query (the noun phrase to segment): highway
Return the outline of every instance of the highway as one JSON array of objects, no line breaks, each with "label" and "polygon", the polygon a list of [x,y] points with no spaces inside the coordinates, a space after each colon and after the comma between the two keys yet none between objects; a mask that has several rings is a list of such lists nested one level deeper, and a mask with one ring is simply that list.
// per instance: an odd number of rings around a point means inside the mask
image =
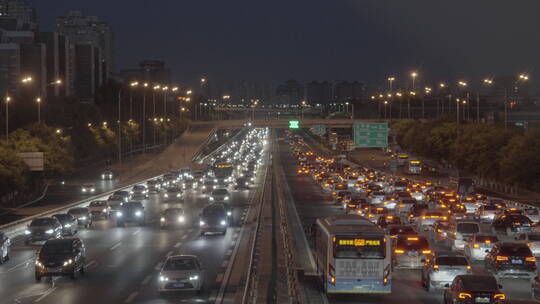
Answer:
[{"label": "highway", "polygon": [[[142,201],[145,208],[147,225],[142,227],[129,225],[122,228],[117,227],[114,219],[97,221],[88,229],[80,228],[76,236],[82,239],[87,248],[86,274],[74,281],[68,278],[43,279],[41,283],[36,283],[34,279],[35,253],[39,246],[25,246],[21,239],[15,239],[12,247],[11,258],[6,264],[0,266],[0,297],[4,303],[93,303],[97,301],[108,303],[214,303],[224,282],[224,274],[238,239],[240,228],[243,224],[248,205],[260,184],[264,179],[260,173],[252,190],[232,191],[231,205],[234,207],[232,224],[225,235],[207,235],[201,238],[198,227],[199,215],[203,207],[209,204],[207,195],[194,190],[187,191],[183,202],[166,202],[161,194],[150,194],[149,198]],[[160,295],[158,291],[158,271],[166,257],[179,254],[192,254],[198,256],[206,270],[205,291],[200,295],[191,292]],[[161,230],[159,226],[160,211],[173,206],[184,207],[187,221],[184,228]],[[258,170],[264,171],[264,166]]]},{"label": "highway", "polygon": [[[343,213],[342,209],[332,203],[330,195],[323,193],[319,185],[309,176],[300,176],[296,175],[297,161],[296,157],[292,154],[288,144],[280,142],[279,147],[281,162],[299,214],[306,231],[313,224],[316,218]],[[330,303],[373,303],[401,303],[405,304],[422,303],[443,303],[442,291],[428,293],[421,285],[421,270],[395,270],[393,278],[392,294],[386,295],[375,295],[365,296],[343,295],[327,297],[326,300]],[[531,300],[531,286],[529,280],[511,279],[502,279],[500,282],[511,303],[538,303]],[[305,280],[306,289],[318,292],[322,287],[318,285],[318,279],[313,278]],[[485,273],[483,262],[473,262],[473,273]],[[448,247],[432,244],[432,248],[436,251],[450,251]],[[305,138],[306,143],[310,144],[311,148],[318,153],[322,154],[309,138]],[[489,225],[483,225],[482,229],[486,232],[490,231]],[[504,241],[510,238],[498,236]]]}]

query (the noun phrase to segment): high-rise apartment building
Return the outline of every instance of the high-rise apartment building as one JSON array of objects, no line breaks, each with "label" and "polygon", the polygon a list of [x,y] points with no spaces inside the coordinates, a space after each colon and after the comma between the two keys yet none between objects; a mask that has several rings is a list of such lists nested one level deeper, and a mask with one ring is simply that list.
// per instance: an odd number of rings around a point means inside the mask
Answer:
[{"label": "high-rise apartment building", "polygon": [[325,105],[331,102],[333,98],[332,97],[332,84],[327,81],[320,82],[314,81],[306,84],[306,100],[309,104],[314,105],[320,104],[321,105]]},{"label": "high-rise apartment building", "polygon": [[37,30],[37,20],[35,11],[33,7],[25,0],[0,0],[0,27],[9,30]]}]

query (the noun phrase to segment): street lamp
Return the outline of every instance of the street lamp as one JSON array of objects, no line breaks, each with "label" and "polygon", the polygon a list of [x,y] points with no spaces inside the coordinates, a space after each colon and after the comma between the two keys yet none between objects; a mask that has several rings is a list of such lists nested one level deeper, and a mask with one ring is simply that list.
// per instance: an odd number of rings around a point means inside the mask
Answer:
[{"label": "street lamp", "polygon": [[40,124],[41,118],[41,110],[40,112],[41,105],[41,101],[42,101],[41,97],[37,97],[36,100],[38,107],[38,124]]},{"label": "street lamp", "polygon": [[[163,96],[164,112],[164,117],[168,116],[167,115],[167,92],[169,91],[169,87],[167,86],[166,86],[162,88],[163,92]],[[165,146],[167,143],[167,131],[165,128],[165,135],[164,133],[165,139]]]},{"label": "street lamp", "polygon": [[144,83],[143,86],[143,105],[142,109],[143,113],[142,118],[142,126],[143,130],[142,134],[143,140],[143,153],[146,153],[146,87],[147,89],[149,85],[148,83]]},{"label": "street lamp", "polygon": [[412,118],[411,117],[411,112],[410,101],[411,97],[409,96],[416,96],[416,92],[413,90],[414,91],[410,91],[409,94],[407,101],[408,119]]},{"label": "street lamp", "polygon": [[414,71],[410,74],[412,78],[412,89],[415,90],[415,81],[418,76],[418,73],[415,71]]},{"label": "street lamp", "polygon": [[11,100],[11,98],[10,96],[6,96],[5,100],[6,118],[6,143],[8,142],[9,138],[9,108],[8,106]]},{"label": "street lamp", "polygon": [[389,82],[390,93],[392,93],[392,84],[394,80],[395,82],[395,77],[393,76],[389,77],[387,79]]}]

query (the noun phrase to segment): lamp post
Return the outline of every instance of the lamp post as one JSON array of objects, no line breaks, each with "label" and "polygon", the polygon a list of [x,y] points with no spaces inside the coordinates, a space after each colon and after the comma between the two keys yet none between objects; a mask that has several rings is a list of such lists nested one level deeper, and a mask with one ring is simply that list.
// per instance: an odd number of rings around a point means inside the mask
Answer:
[{"label": "lamp post", "polygon": [[413,71],[410,75],[412,78],[412,89],[414,92],[415,88],[415,81],[418,76],[418,73],[414,71],[414,73]]},{"label": "lamp post", "polygon": [[423,95],[422,98],[422,119],[425,119],[425,97],[426,96],[429,96],[430,92],[431,94],[432,89],[429,87],[425,87],[425,95],[424,97]]},{"label": "lamp post", "polygon": [[36,100],[38,108],[38,124],[42,123],[41,122],[41,109],[40,111],[41,105],[41,101],[42,101],[41,97],[37,97]]},{"label": "lamp post", "polygon": [[[478,125],[480,122],[480,105],[479,107],[480,101],[480,96],[479,92],[477,92],[476,101],[476,121]],[[489,86],[492,85],[493,81],[492,79],[488,78],[484,79],[483,78],[483,83],[485,86]]]},{"label": "lamp post", "polygon": [[146,88],[148,87],[148,83],[144,83],[143,86],[143,95],[142,120],[142,125],[143,133],[142,131],[143,141],[143,153],[146,153]]},{"label": "lamp post", "polygon": [[118,158],[119,164],[122,164],[121,141],[122,130],[121,127],[121,102],[122,92],[123,88],[120,88],[118,92]]},{"label": "lamp post", "polygon": [[399,101],[399,118],[402,119],[402,100],[401,98],[403,94],[401,92],[397,92],[395,95],[398,97]]},{"label": "lamp post", "polygon": [[412,118],[411,117],[411,112],[410,101],[411,97],[409,96],[416,96],[416,92],[413,90],[414,91],[410,91],[409,94],[407,107],[408,109],[408,119]]},{"label": "lamp post", "polygon": [[[443,93],[439,93],[437,97],[437,118],[443,115],[444,113],[444,103],[442,99],[441,98],[441,94]],[[446,88],[446,84],[441,82],[440,84],[439,82],[439,89],[442,90]]]},{"label": "lamp post", "polygon": [[[507,129],[508,121],[508,97],[507,90],[505,87],[504,111],[505,119],[504,126],[505,124],[505,129]],[[520,74],[515,82],[515,88],[517,91],[519,82],[525,82],[529,80],[529,76],[526,74]]]},{"label": "lamp post", "polygon": [[11,100],[11,98],[10,96],[6,96],[5,100],[5,104],[6,122],[6,143],[10,142],[9,141],[9,108],[8,106]]},{"label": "lamp post", "polygon": [[[162,88],[163,92],[163,96],[164,114],[164,119],[168,118],[167,117],[167,94],[169,90],[169,87],[166,86]],[[167,131],[164,127],[164,133],[165,141],[164,139],[165,146],[167,143]]]}]

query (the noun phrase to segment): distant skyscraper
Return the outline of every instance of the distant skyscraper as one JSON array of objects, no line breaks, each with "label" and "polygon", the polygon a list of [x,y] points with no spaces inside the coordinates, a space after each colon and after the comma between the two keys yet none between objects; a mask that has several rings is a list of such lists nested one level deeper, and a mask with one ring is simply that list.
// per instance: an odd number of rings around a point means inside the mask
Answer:
[{"label": "distant skyscraper", "polygon": [[100,69],[106,77],[102,81],[106,81],[110,72],[114,69],[115,62],[114,53],[114,34],[108,23],[97,16],[85,16],[79,11],[69,11],[66,15],[57,18],[57,28],[60,33],[69,37],[71,43],[76,45],[80,44],[85,45],[91,45],[100,49],[101,57]]},{"label": "distant skyscraper", "polygon": [[21,66],[20,49],[20,45],[15,43],[0,43],[0,96],[5,96],[6,94],[13,95],[17,94],[17,83],[21,76]]},{"label": "distant skyscraper", "polygon": [[314,81],[306,84],[306,99],[309,104],[314,105],[320,104],[323,105],[328,104],[332,99],[333,101],[332,94],[332,86],[329,82],[325,81],[321,82]]},{"label": "distant skyscraper", "polygon": [[25,0],[0,0],[0,28],[8,30],[37,30],[37,20],[34,8]]},{"label": "distant skyscraper", "polygon": [[129,81],[145,81],[151,83],[169,84],[171,80],[171,73],[170,69],[166,66],[164,61],[160,60],[142,60],[139,64],[139,68],[135,69],[130,69],[122,70],[121,73],[122,77]]},{"label": "distant skyscraper", "polygon": [[275,103],[285,105],[299,105],[304,98],[304,88],[298,81],[294,80],[287,80],[284,85],[279,85],[276,90],[276,97],[277,99]]},{"label": "distant skyscraper", "polygon": [[362,100],[364,92],[364,85],[357,81],[352,82],[344,81],[339,81],[334,86],[334,97],[335,101],[339,102],[356,101]]}]

